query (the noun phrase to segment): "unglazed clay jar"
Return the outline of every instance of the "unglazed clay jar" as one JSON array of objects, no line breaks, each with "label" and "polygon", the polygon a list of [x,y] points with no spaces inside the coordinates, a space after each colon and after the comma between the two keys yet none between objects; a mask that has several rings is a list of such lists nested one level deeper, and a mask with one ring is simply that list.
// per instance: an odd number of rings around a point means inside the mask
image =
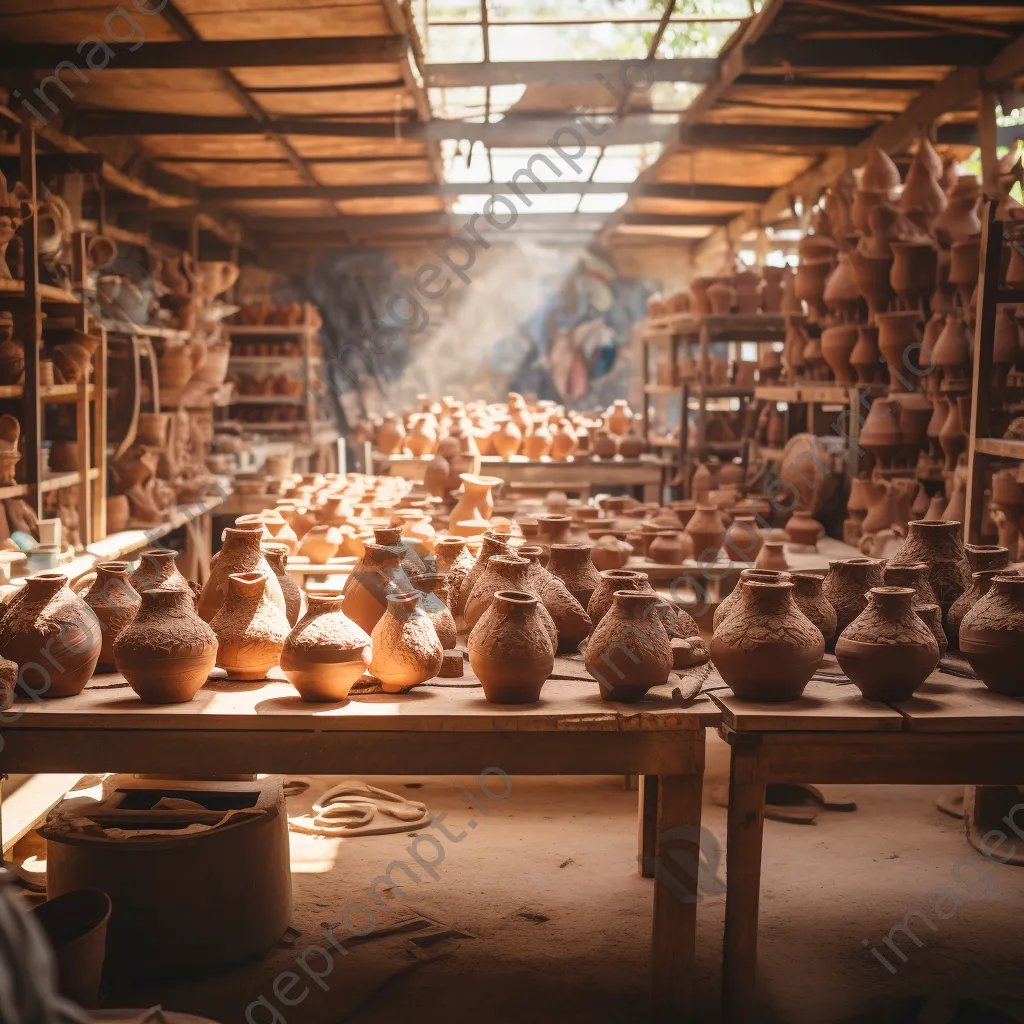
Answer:
[{"label": "unglazed clay jar", "polygon": [[343,612],[344,598],[342,594],[310,594],[306,611],[285,639],[280,661],[281,670],[305,701],[338,701],[346,699],[352,686],[368,667],[371,657],[371,637]]},{"label": "unglazed clay jar", "polygon": [[642,700],[650,687],[666,683],[673,666],[673,655],[669,637],[657,614],[657,607],[664,602],[657,594],[630,590],[614,592],[610,609],[605,613],[587,641],[585,657],[585,666],[589,674],[597,680],[602,698],[609,701],[632,703]]},{"label": "unglazed clay jar", "polygon": [[959,640],[961,652],[966,656],[974,671],[990,690],[1016,697],[1024,695],[1024,577],[1003,574],[991,578],[988,592],[966,613],[960,625]]},{"label": "unglazed clay jar", "polygon": [[763,570],[785,572],[789,567],[785,554],[783,541],[766,540],[754,563],[756,569]]},{"label": "unglazed clay jar", "polygon": [[623,568],[633,553],[633,547],[626,540],[620,540],[612,534],[606,534],[598,539],[591,548],[591,558],[598,571]]},{"label": "unglazed clay jar", "polygon": [[721,602],[713,615],[713,630],[717,630],[725,620],[742,595],[741,587],[746,580],[759,580],[769,582],[791,579],[789,573],[775,570],[745,569],[740,572],[735,587]]},{"label": "unglazed clay jar", "polygon": [[823,592],[824,576],[810,571],[802,571],[789,574],[795,587],[793,593],[795,602],[800,609],[820,630],[825,640],[831,639],[835,632],[837,619],[835,610],[825,597]]},{"label": "unglazed clay jar", "polygon": [[758,556],[764,543],[764,539],[758,526],[754,515],[738,513],[734,517],[725,534],[724,545],[727,557],[731,560],[745,562],[753,562]]},{"label": "unglazed clay jar", "polygon": [[278,665],[284,642],[290,630],[286,615],[273,601],[268,591],[269,574],[257,572],[230,575],[224,602],[210,624],[218,640],[217,666],[226,670],[228,680],[263,680],[270,669]]},{"label": "unglazed clay jar", "polygon": [[405,691],[437,676],[443,661],[443,649],[432,621],[420,607],[419,593],[388,594],[386,612],[376,624],[371,635],[372,651],[369,672],[380,682],[384,692],[395,693]]},{"label": "unglazed clay jar", "polygon": [[138,563],[129,576],[129,581],[134,589],[140,594],[147,589],[174,589],[192,591],[188,581],[177,568],[176,562],[177,552],[169,549],[151,548],[141,552]]},{"label": "unglazed clay jar", "polygon": [[466,602],[463,615],[466,629],[471,630],[489,605],[495,592],[502,590],[514,590],[518,592],[528,591],[527,582],[530,570],[529,560],[510,553],[492,556],[488,561],[483,571],[477,578],[470,596]]},{"label": "unglazed clay jar", "polygon": [[67,575],[59,573],[45,573],[29,578],[4,609],[0,623],[0,656],[18,665],[23,687],[35,696],[47,699],[74,696],[82,691],[95,670],[102,648],[102,631],[96,616],[86,603],[69,588]]},{"label": "unglazed clay jar", "polygon": [[280,584],[261,548],[261,531],[229,528],[224,531],[224,542],[215,562],[211,564],[210,574],[202,589],[197,609],[201,618],[207,622],[211,621],[224,603],[230,575],[251,572],[262,572],[268,575],[267,590],[271,599],[286,615],[286,604]]},{"label": "unglazed clay jar", "polygon": [[488,561],[495,555],[502,555],[510,553],[505,539],[489,530],[482,536],[480,550],[474,563],[468,572],[459,590],[458,599],[453,610],[456,615],[457,621],[463,616],[466,605],[475,587],[477,581],[485,569]]},{"label": "unglazed clay jar", "polygon": [[894,565],[923,562],[929,566],[929,579],[935,596],[943,611],[944,621],[948,616],[949,610],[955,602],[970,586],[970,568],[961,539],[961,523],[950,520],[922,520],[909,522],[907,535],[897,552],[889,561]]},{"label": "unglazed clay jar", "polygon": [[924,604],[912,602],[914,611],[935,637],[938,647],[940,660],[948,649],[949,645],[942,623],[941,609],[936,603]]},{"label": "unglazed clay jar", "polygon": [[547,571],[561,580],[569,592],[583,608],[587,608],[592,595],[602,578],[591,560],[589,546],[584,544],[552,544]]},{"label": "unglazed clay jar", "polygon": [[413,588],[401,564],[402,548],[366,543],[363,557],[353,570],[344,584],[345,614],[369,635],[385,611],[387,596],[397,591],[409,593]]},{"label": "unglazed clay jar", "polygon": [[481,682],[486,700],[498,704],[522,704],[538,701],[543,686],[554,667],[554,645],[540,611],[540,598],[524,592],[499,591],[471,632],[468,641],[470,666]]},{"label": "unglazed clay jar", "polygon": [[289,548],[285,543],[276,542],[262,544],[265,556],[281,588],[285,603],[285,614],[290,627],[294,626],[303,613],[305,600],[304,594],[295,581],[287,572],[287,563],[289,555]]},{"label": "unglazed clay jar", "polygon": [[336,555],[342,542],[342,535],[337,527],[325,524],[316,524],[307,531],[299,544],[297,554],[302,557],[307,558],[312,565],[323,565]]},{"label": "unglazed clay jar", "polygon": [[453,650],[457,645],[457,633],[455,621],[448,606],[447,575],[440,573],[423,573],[412,580],[413,585],[420,595],[420,607],[432,622],[444,650]]},{"label": "unglazed clay jar", "polygon": [[842,670],[856,685],[866,699],[878,701],[898,701],[908,699],[936,668],[939,658],[938,644],[931,630],[912,609],[915,591],[910,588],[881,586],[870,588],[865,609],[841,633],[836,644],[836,656]]},{"label": "unglazed clay jar", "polygon": [[720,511],[716,505],[698,505],[694,514],[688,521],[685,530],[692,542],[693,556],[697,561],[707,563],[716,561],[724,539],[726,530]]},{"label": "unglazed clay jar", "polygon": [[931,585],[928,565],[922,562],[903,565],[896,565],[888,564],[883,567],[883,580],[885,586],[908,587],[915,591],[914,606],[929,604],[936,604],[937,600]]},{"label": "unglazed clay jar", "polygon": [[537,546],[523,546],[516,550],[519,557],[528,559],[530,563],[524,592],[539,596],[543,608],[550,617],[556,632],[556,653],[577,653],[580,643],[591,633],[592,623],[587,612],[569,592],[562,581],[541,565],[541,548]]},{"label": "unglazed clay jar", "polygon": [[772,701],[796,700],[803,691],[825,653],[825,642],[820,630],[797,606],[793,598],[793,583],[789,580],[760,580],[747,578],[740,583],[740,596],[734,609],[717,628],[711,641],[711,659],[723,679],[737,696],[745,700]]},{"label": "unglazed clay jar", "polygon": [[459,537],[443,537],[438,540],[435,550],[435,566],[437,572],[446,576],[447,584],[447,593],[446,602],[454,615],[458,604],[462,587],[476,560],[466,547],[466,539]]},{"label": "unglazed clay jar", "polygon": [[116,639],[114,649],[116,667],[143,701],[151,703],[182,703],[191,700],[206,681],[216,662],[218,645],[213,629],[197,615],[191,592],[178,589],[151,589],[143,592],[140,610],[133,621]]},{"label": "unglazed clay jar", "polygon": [[805,509],[797,509],[786,524],[785,531],[787,540],[792,544],[816,549],[817,543],[825,534],[824,526],[811,516],[810,512]]},{"label": "unglazed clay jar", "polygon": [[972,582],[970,587],[954,604],[950,609],[947,618],[948,635],[952,643],[956,644],[962,622],[966,615],[987,593],[990,587],[991,580],[997,576],[1006,575],[1013,576],[1018,574],[1016,570],[1007,568],[995,568],[991,569],[982,569],[972,573]]},{"label": "unglazed clay jar", "polygon": [[460,521],[476,519],[489,520],[493,513],[493,502],[492,491],[503,482],[499,477],[480,476],[465,473],[460,475],[463,491],[450,515],[449,527],[452,532],[456,532],[456,526]]},{"label": "unglazed clay jar", "polygon": [[874,587],[883,586],[882,561],[877,559],[861,557],[856,558],[830,561],[830,568],[823,585],[823,593],[836,612],[837,620],[836,632],[832,638],[825,638],[830,649],[839,635],[867,606],[867,592]]},{"label": "unglazed clay jar", "polygon": [[587,610],[595,628],[611,607],[615,591],[631,591],[651,594],[655,592],[646,573],[622,569],[604,570],[600,574],[601,580],[590,599]]},{"label": "unglazed clay jar", "polygon": [[127,562],[120,561],[98,562],[95,567],[96,576],[86,591],[80,592],[79,581],[73,586],[97,618],[102,634],[102,645],[97,669],[103,671],[114,671],[113,642],[123,629],[132,622],[142,603],[141,597],[130,582]]}]

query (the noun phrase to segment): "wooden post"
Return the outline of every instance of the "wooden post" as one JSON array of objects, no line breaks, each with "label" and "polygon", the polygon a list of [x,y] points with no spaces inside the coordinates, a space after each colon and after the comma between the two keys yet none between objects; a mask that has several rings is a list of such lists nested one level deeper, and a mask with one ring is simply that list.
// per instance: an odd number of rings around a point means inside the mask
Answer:
[{"label": "wooden post", "polygon": [[996,109],[997,103],[996,94],[993,90],[982,88],[978,95],[978,129],[982,177],[982,188],[987,198],[998,200],[1000,196],[998,173]]},{"label": "wooden post", "polygon": [[102,539],[107,535],[106,514],[107,472],[107,398],[108,376],[108,342],[106,329],[100,323],[93,323],[93,330],[98,333],[101,343],[93,358],[93,369],[94,389],[92,410],[93,414],[93,454],[91,465],[98,470],[97,479],[90,482],[92,497],[92,541]]}]

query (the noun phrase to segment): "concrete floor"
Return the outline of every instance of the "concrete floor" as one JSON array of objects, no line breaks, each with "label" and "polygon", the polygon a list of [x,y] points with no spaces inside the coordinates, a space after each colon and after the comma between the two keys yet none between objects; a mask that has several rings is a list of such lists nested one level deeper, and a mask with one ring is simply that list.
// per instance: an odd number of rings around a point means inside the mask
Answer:
[{"label": "concrete floor", "polygon": [[[323,942],[317,923],[334,920],[395,860],[409,861],[410,836],[396,835],[338,841],[291,836],[298,936],[294,946],[222,978],[118,995],[119,1005],[161,999],[166,1007],[207,1014],[227,1024],[249,1020],[251,1024],[312,1024],[350,1018],[342,1004],[363,1003],[351,1018],[362,1024],[486,1019],[489,1024],[613,1024],[646,1020],[652,883],[636,874],[636,796],[617,778],[517,778],[504,800],[479,799],[491,812],[484,817],[463,795],[480,792],[477,779],[367,779],[425,803],[457,836],[471,818],[479,823],[457,842],[446,840],[438,879],[407,886],[402,904],[471,934],[449,954],[382,983],[408,955],[393,948],[385,965],[376,941],[355,948],[336,963],[327,993],[287,1009],[271,996],[253,1008],[260,994],[272,992],[272,977],[309,943]],[[1024,870],[987,862],[964,842],[961,823],[935,810],[938,789],[922,787],[850,787],[859,809],[852,813],[822,812],[815,826],[766,823],[760,940],[760,1021],[796,1024],[836,1021],[1024,1021],[1024,988],[1019,945],[1024,934]],[[698,909],[698,1021],[717,1021],[724,895],[705,895]],[[724,880],[725,810],[712,802],[711,790],[726,783],[727,751],[711,732],[703,818],[723,855],[716,875]],[[876,946],[915,907],[925,912],[937,928],[915,927],[923,945],[902,939],[905,964],[889,952],[892,974],[861,943],[867,938]],[[964,1010],[968,996],[1003,1004],[1005,1017]],[[289,804],[294,814],[310,802],[301,796]],[[432,847],[420,847],[425,859],[438,856]],[[328,780],[316,779],[313,792],[321,792]]]}]

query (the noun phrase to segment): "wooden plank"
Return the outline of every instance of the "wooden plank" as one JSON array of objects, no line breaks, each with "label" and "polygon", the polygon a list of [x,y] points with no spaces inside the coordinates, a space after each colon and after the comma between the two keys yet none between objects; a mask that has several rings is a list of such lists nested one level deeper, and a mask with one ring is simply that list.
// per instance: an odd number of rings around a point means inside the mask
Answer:
[{"label": "wooden plank", "polygon": [[[619,60],[511,61],[476,63],[429,64],[424,68],[427,87],[465,87],[476,86],[588,83],[608,80],[616,91],[621,91],[621,75],[626,64]],[[665,58],[644,63],[644,69],[650,82],[686,82],[703,83],[712,79],[717,65],[715,58]]]},{"label": "wooden plank", "polygon": [[[632,182],[542,182],[539,186],[527,181],[518,182],[514,189],[508,182],[438,184],[430,177],[414,182],[389,182],[387,178],[388,164],[383,162],[375,184],[303,186],[275,182],[257,185],[246,184],[240,173],[238,186],[201,187],[198,198],[202,200],[322,198],[332,200],[409,197],[431,194],[446,196],[471,195],[508,195],[517,191],[525,195],[550,194],[615,194],[629,192]],[[697,190],[710,190],[715,200],[723,200],[730,192],[741,196],[768,194],[770,190],[704,186],[696,186]],[[667,198],[689,199],[694,190],[679,186],[660,186]],[[348,179],[348,169],[340,172]],[[263,165],[251,164],[252,169]],[[216,176],[223,181],[223,173]]]},{"label": "wooden plank", "polygon": [[948,36],[847,38],[843,39],[805,39],[788,33],[769,36],[744,48],[747,67],[760,68],[775,66],[821,68],[825,67],[850,68],[890,67],[897,64],[906,67],[943,65],[958,67],[988,65],[1001,52],[1000,40],[989,38]]},{"label": "wooden plank", "polygon": [[1024,460],[1024,441],[1008,439],[979,437],[975,439],[975,449],[979,453],[996,457]]},{"label": "wooden plank", "polygon": [[903,729],[903,715],[884,704],[864,700],[855,686],[811,681],[800,699],[795,701],[772,703],[740,700],[730,690],[713,692],[712,698],[723,710],[723,724],[736,732],[789,731],[839,732],[858,731],[883,731],[898,732]]},{"label": "wooden plank", "polygon": [[980,680],[967,680],[935,673],[910,700],[892,704],[904,716],[908,727],[912,732],[986,732],[1024,732],[1024,702],[989,690]]},{"label": "wooden plank", "polygon": [[42,821],[46,816],[83,777],[81,773],[39,774],[30,776],[13,793],[3,793],[2,849],[5,853]]}]

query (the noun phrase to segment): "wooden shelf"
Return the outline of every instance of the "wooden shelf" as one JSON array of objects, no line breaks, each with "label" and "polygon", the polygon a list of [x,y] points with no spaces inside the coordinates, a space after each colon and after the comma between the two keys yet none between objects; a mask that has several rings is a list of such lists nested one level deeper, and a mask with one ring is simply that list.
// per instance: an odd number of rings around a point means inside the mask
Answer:
[{"label": "wooden shelf", "polygon": [[309,333],[314,334],[319,331],[320,327],[311,325],[301,324],[292,326],[276,325],[249,326],[233,324],[224,325],[226,332],[229,336],[237,336],[252,335],[268,337],[277,336],[292,336]]},{"label": "wooden shelf", "polygon": [[[303,364],[306,358],[301,355],[286,355],[246,356],[231,355],[230,359],[231,365],[247,365],[284,364]],[[320,364],[321,356],[310,356],[310,364]]]},{"label": "wooden shelf", "polygon": [[701,397],[708,398],[726,398],[753,397],[756,391],[755,387],[738,387],[729,385],[723,386],[704,386],[697,383],[690,385],[688,389],[688,397],[692,399]]},{"label": "wooden shelf", "polygon": [[[73,403],[77,401],[79,394],[79,386],[76,382],[68,384],[58,384],[40,387],[39,392],[40,398],[44,401],[54,403]],[[87,388],[87,399],[95,398],[95,386],[90,383]]]},{"label": "wooden shelf", "polygon": [[977,452],[988,456],[1024,460],[1024,440],[1018,440],[991,438],[976,438],[975,447]]},{"label": "wooden shelf", "polygon": [[295,405],[302,406],[305,402],[305,396],[250,395],[240,395],[231,399],[229,405]]},{"label": "wooden shelf", "polygon": [[659,340],[650,339],[652,344],[666,344],[666,336],[698,337],[704,327],[712,340],[731,340],[757,342],[779,341],[783,339],[789,318],[780,314],[740,314],[697,316],[690,314],[678,314],[647,320],[646,331],[661,333]]},{"label": "wooden shelf", "polygon": [[644,393],[648,395],[657,396],[681,396],[681,385],[672,385],[648,384],[644,386]]},{"label": "wooden shelf", "polygon": [[675,438],[656,436],[648,436],[648,445],[656,448],[663,447],[677,448],[679,444],[679,439]]},{"label": "wooden shelf", "polygon": [[[62,473],[52,474],[40,482],[39,489],[42,494],[78,485],[83,481],[80,471],[71,471]],[[95,480],[99,478],[99,467],[88,470],[88,480]]]},{"label": "wooden shelf", "polygon": [[[80,306],[82,301],[71,292],[45,284],[39,284],[39,296],[43,304],[67,305]],[[24,282],[18,281],[2,280],[0,284],[0,304],[6,299],[24,299],[25,293]]]},{"label": "wooden shelf", "polygon": [[29,486],[26,484],[12,484],[14,485],[0,486],[0,500],[9,498],[24,497],[29,493]]},{"label": "wooden shelf", "polygon": [[23,385],[2,385],[0,388],[0,399],[14,399],[23,397],[24,391]]},{"label": "wooden shelf", "polygon": [[866,391],[875,392],[883,392],[887,389],[882,385],[862,385],[856,384],[846,385],[824,382],[803,384],[759,386],[754,389],[754,396],[759,400],[793,403],[817,403],[821,404],[832,403],[844,405],[859,401],[859,394]]}]

